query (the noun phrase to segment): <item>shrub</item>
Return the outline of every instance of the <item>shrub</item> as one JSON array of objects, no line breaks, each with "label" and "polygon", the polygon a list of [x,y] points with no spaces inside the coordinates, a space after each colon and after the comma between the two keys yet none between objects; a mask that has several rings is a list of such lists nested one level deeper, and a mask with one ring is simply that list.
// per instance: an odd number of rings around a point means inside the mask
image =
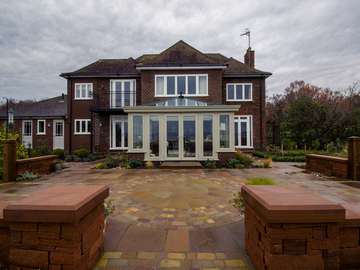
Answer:
[{"label": "shrub", "polygon": [[138,168],[143,167],[143,161],[139,160],[129,160],[128,165],[129,168]]},{"label": "shrub", "polygon": [[88,149],[84,148],[80,148],[75,150],[74,150],[73,154],[79,158],[81,159],[88,158],[88,157],[90,153],[90,151]]},{"label": "shrub", "polygon": [[269,154],[265,152],[260,151],[256,151],[252,154],[255,156],[261,158],[268,158],[269,156]]},{"label": "shrub", "polygon": [[60,159],[64,159],[65,155],[65,154],[63,149],[54,149],[52,152],[53,155],[55,155]]},{"label": "shrub", "polygon": [[214,169],[218,166],[216,166],[216,161],[207,159],[206,161],[202,162],[203,167],[210,169]]},{"label": "shrub", "polygon": [[31,157],[35,157],[49,155],[51,154],[51,151],[48,146],[44,145],[42,145],[37,147],[36,147],[30,150],[30,153]]},{"label": "shrub", "polygon": [[105,165],[102,161],[101,163],[97,163],[95,166],[96,169],[106,169]]},{"label": "shrub", "polygon": [[273,156],[272,159],[273,161],[282,162],[305,162],[305,156]]},{"label": "shrub", "polygon": [[30,181],[34,180],[38,178],[38,175],[34,174],[31,172],[25,171],[27,172],[25,172],[17,177],[16,180],[17,181]]},{"label": "shrub", "polygon": [[24,159],[29,157],[28,151],[27,150],[23,144],[17,144],[16,155],[17,155],[17,159]]},{"label": "shrub", "polygon": [[114,168],[119,166],[120,164],[120,160],[119,158],[115,158],[115,157],[109,154],[106,158],[103,163],[104,163],[105,168]]},{"label": "shrub", "polygon": [[248,185],[275,185],[275,184],[274,180],[273,180],[269,178],[265,178],[258,177],[254,178],[249,178],[246,183]]},{"label": "shrub", "polygon": [[151,161],[146,161],[145,163],[145,167],[148,169],[150,169],[154,168],[154,163]]},{"label": "shrub", "polygon": [[237,159],[231,159],[226,162],[226,167],[229,168],[236,168],[241,169],[239,168],[244,168],[244,165]]},{"label": "shrub", "polygon": [[74,160],[74,156],[72,155],[66,155],[65,157],[65,161],[68,162],[70,162]]},{"label": "shrub", "polygon": [[271,168],[272,166],[272,160],[273,159],[269,158],[263,161],[263,167],[266,168]]},{"label": "shrub", "polygon": [[236,161],[237,159],[240,163],[241,164],[245,167],[250,167],[254,161],[251,157],[247,155],[240,152],[236,152]]}]

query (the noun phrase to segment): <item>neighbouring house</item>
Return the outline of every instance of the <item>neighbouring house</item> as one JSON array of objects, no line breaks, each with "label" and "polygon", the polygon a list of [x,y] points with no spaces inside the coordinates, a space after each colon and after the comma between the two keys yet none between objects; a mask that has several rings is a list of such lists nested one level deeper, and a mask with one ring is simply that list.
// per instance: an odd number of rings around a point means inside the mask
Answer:
[{"label": "neighbouring house", "polygon": [[250,151],[263,148],[265,144],[265,79],[272,74],[255,69],[255,52],[249,48],[245,55],[243,63],[231,57],[226,57],[218,53],[203,53],[183,41],[179,41],[172,46],[158,54],[145,54],[137,58],[119,59],[102,59],[73,72],[63,73],[59,76],[67,79],[68,107],[68,136],[66,148],[69,152],[79,148],[86,148],[94,152],[124,151],[133,159],[160,161],[171,160],[225,160],[233,157],[236,150]]},{"label": "neighbouring house", "polygon": [[[49,149],[64,149],[65,143],[65,138],[66,126],[65,124],[67,112],[67,99],[66,95],[59,96],[34,102],[35,101],[30,101],[10,102],[9,107],[14,113],[14,123],[11,130],[18,132],[21,136],[22,143],[28,148],[46,147]],[[7,117],[6,106],[2,105],[0,108],[0,123],[5,125]]]}]

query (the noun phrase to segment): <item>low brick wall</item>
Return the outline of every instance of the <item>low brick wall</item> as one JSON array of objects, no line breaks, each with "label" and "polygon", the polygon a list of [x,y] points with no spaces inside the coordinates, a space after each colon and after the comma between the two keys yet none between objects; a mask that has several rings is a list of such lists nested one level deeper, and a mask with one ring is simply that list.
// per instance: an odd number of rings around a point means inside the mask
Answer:
[{"label": "low brick wall", "polygon": [[17,175],[19,175],[27,171],[33,173],[42,175],[43,174],[48,174],[54,171],[55,167],[55,161],[58,157],[55,155],[46,155],[48,156],[43,156],[31,158],[16,160],[16,169]]},{"label": "low brick wall", "polygon": [[306,169],[310,171],[318,172],[328,176],[335,176],[341,178],[347,178],[349,174],[348,171],[349,166],[348,163],[349,163],[347,158],[336,157],[330,156],[310,154],[306,156]]},{"label": "low brick wall", "polygon": [[8,259],[10,243],[10,233],[9,228],[3,217],[3,209],[8,205],[0,201],[0,269],[5,269],[5,267],[8,263]]},{"label": "low brick wall", "polygon": [[339,205],[322,198],[317,195],[309,193],[297,188],[287,188],[264,186],[251,187],[245,186],[242,190],[242,194],[245,201],[245,227],[246,233],[245,248],[257,270],[265,270],[280,269],[284,270],[311,269],[360,269],[360,210],[349,215],[350,211]]},{"label": "low brick wall", "polygon": [[[82,269],[86,270],[93,269],[103,250],[104,212],[103,201],[109,195],[109,190],[106,186],[74,185],[62,186],[60,185],[34,193],[30,197],[11,204],[5,207],[3,220],[7,226],[8,248],[2,262],[12,269]],[[0,246],[2,241],[0,229]]]}]

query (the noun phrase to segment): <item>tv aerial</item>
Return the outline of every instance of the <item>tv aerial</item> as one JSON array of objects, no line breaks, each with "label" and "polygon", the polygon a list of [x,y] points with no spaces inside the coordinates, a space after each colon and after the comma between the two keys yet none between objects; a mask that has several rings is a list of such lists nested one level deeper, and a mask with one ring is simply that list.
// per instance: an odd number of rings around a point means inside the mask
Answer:
[{"label": "tv aerial", "polygon": [[247,36],[248,38],[248,47],[251,48],[250,44],[251,45],[250,33],[250,29],[248,28],[246,28],[244,33],[243,33],[239,36]]}]

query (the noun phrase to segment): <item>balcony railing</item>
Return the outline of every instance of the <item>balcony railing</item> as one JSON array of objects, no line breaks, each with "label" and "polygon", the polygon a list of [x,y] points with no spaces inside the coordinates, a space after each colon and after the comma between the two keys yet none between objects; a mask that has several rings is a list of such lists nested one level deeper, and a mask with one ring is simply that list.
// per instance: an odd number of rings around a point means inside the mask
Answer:
[{"label": "balcony railing", "polygon": [[136,106],[136,91],[110,91],[110,108],[122,108],[126,106]]}]

